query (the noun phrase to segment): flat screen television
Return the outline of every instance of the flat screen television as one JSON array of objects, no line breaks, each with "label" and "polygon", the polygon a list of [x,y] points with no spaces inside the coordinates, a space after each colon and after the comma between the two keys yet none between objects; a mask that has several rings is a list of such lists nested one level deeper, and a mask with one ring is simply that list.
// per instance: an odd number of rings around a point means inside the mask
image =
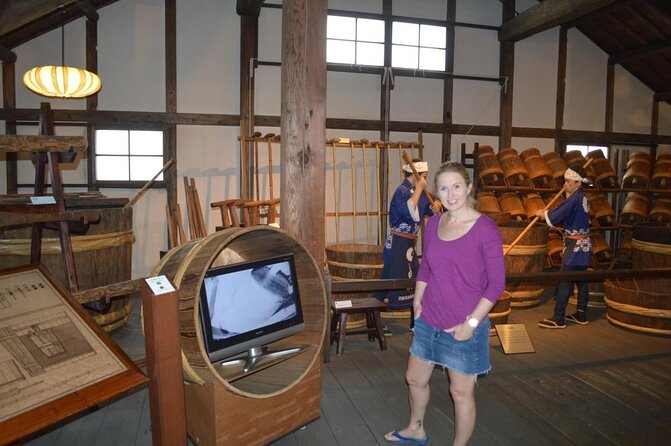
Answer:
[{"label": "flat screen television", "polygon": [[[249,372],[264,358],[292,355],[299,353],[300,347],[270,352],[265,345],[305,330],[294,257],[292,253],[275,257],[211,268],[206,272],[201,289],[199,302],[201,323],[205,346],[209,358],[212,363],[222,361],[222,367],[240,362],[243,366],[243,373]],[[243,358],[234,358],[229,361],[222,360],[247,351]]]}]

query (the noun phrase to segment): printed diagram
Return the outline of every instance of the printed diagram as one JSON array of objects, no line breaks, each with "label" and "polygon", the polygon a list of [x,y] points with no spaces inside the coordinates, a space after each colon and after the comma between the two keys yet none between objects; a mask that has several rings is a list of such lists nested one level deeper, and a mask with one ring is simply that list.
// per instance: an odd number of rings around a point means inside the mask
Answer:
[{"label": "printed diagram", "polygon": [[0,276],[0,422],[99,382],[126,370],[125,366],[47,279],[37,269]]},{"label": "printed diagram", "polygon": [[38,376],[51,367],[55,367],[79,360],[88,355],[95,354],[94,350],[77,329],[64,312],[41,320],[31,321],[18,326],[0,328],[0,343],[25,370],[32,376]]}]

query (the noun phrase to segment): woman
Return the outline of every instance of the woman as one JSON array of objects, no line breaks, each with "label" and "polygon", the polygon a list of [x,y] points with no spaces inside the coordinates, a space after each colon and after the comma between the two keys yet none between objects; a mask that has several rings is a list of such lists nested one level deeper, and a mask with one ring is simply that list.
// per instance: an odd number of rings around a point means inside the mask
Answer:
[{"label": "woman", "polygon": [[430,396],[429,381],[436,364],[448,370],[450,392],[454,403],[455,423],[455,435],[453,445],[466,445],[475,428],[476,410],[474,394],[477,375],[489,372],[489,322],[487,315],[502,293],[505,283],[505,269],[503,260],[501,235],[494,221],[476,211],[471,194],[473,185],[464,166],[455,162],[448,162],[441,165],[435,176],[435,187],[446,212],[429,219],[425,230],[422,262],[418,273],[413,303],[416,319],[406,377],[408,383],[411,414],[409,423],[406,427],[384,435],[387,442],[401,444],[425,444],[429,442],[424,427],[423,420]]},{"label": "woman", "polygon": [[[564,249],[562,253],[562,263],[559,271],[584,271],[591,265],[592,257],[592,250],[589,225],[589,203],[582,191],[582,184],[589,182],[584,168],[578,165],[573,165],[567,169],[564,175],[564,183],[566,199],[558,207],[551,210],[536,210],[536,216],[543,218],[551,228],[563,223]],[[582,281],[577,282],[567,281],[558,284],[555,295],[556,300],[553,316],[549,318],[541,320],[538,324],[540,328],[555,329],[564,329],[567,321],[583,325],[589,324],[586,317],[589,292],[588,282]],[[576,313],[565,316],[568,299],[574,288],[574,282],[578,286],[578,301]]]}]

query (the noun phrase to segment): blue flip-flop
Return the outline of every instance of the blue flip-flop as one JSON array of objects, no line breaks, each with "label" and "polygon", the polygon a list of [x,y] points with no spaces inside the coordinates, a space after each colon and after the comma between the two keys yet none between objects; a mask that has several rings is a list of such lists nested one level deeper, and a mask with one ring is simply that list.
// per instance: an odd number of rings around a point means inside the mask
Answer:
[{"label": "blue flip-flop", "polygon": [[400,434],[398,430],[396,430],[390,434],[397,440],[390,440],[385,437],[385,439],[388,443],[395,444],[407,444],[420,445],[424,445],[428,444],[429,437],[427,436],[421,439],[417,438],[406,437]]}]

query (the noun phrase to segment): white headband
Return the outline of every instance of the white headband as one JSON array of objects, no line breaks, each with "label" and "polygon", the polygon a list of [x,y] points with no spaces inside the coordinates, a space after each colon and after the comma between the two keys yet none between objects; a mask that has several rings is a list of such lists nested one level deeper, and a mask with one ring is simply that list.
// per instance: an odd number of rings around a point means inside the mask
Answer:
[{"label": "white headband", "polygon": [[[424,161],[420,161],[422,162],[414,162],[413,164],[415,168],[415,170],[419,173],[424,172],[428,172],[428,163]],[[404,164],[403,169],[405,172],[412,173],[412,169],[409,164]]]},{"label": "white headband", "polygon": [[564,178],[570,180],[577,181],[585,183],[589,183],[589,179],[581,177],[579,174],[570,168],[567,168],[567,169],[564,174]]}]

